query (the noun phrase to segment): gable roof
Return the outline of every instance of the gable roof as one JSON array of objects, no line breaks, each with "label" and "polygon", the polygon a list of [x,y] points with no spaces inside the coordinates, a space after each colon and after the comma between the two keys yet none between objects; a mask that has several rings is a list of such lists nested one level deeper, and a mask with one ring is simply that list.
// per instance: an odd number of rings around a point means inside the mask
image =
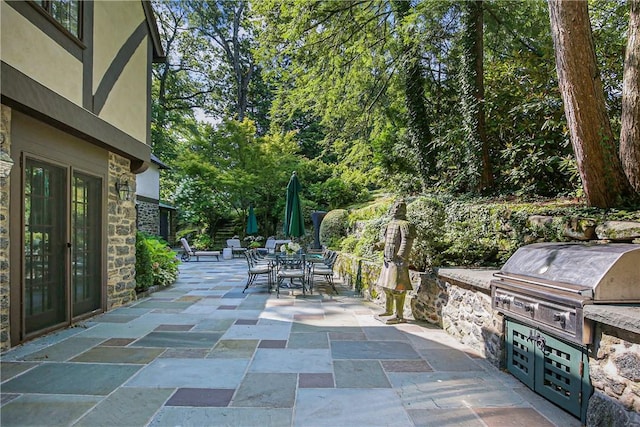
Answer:
[{"label": "gable roof", "polygon": [[156,164],[159,168],[160,169],[169,169],[171,168],[164,163],[156,156],[152,153],[150,155],[150,159],[152,163]]},{"label": "gable roof", "polygon": [[154,12],[150,0],[141,0],[147,23],[153,47],[153,62],[166,62],[166,55],[162,45],[158,27]]}]

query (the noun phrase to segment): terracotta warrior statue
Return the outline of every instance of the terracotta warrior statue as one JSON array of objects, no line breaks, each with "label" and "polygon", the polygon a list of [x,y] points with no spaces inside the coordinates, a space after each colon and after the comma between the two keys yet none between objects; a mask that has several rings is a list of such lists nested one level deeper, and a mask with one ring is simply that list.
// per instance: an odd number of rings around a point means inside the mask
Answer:
[{"label": "terracotta warrior statue", "polygon": [[394,314],[394,303],[395,305],[395,317],[385,320],[388,324],[405,322],[404,315],[404,303],[407,290],[413,290],[410,280],[407,260],[409,256],[415,235],[414,227],[406,219],[406,203],[401,200],[394,203],[390,210],[392,220],[388,223],[384,235],[384,263],[377,285],[383,288],[386,296],[386,311],[379,316],[390,316]]}]

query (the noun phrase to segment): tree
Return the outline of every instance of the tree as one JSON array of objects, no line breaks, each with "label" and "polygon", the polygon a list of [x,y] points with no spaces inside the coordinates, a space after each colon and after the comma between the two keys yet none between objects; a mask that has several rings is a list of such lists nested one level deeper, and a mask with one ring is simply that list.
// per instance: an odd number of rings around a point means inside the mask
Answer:
[{"label": "tree", "polygon": [[604,93],[596,62],[595,49],[591,33],[587,2],[574,1],[549,0],[549,7],[551,26],[555,49],[556,65],[560,90],[563,98],[566,118],[587,202],[591,206],[606,208],[619,205],[632,196],[634,192],[624,174],[621,163],[618,157],[614,139],[605,105]]},{"label": "tree", "polygon": [[253,33],[250,22],[247,18],[249,4],[247,0],[205,2],[197,0],[187,2],[194,31],[210,41],[210,50],[222,52],[218,57],[229,68],[227,81],[231,90],[227,99],[232,104],[232,111],[238,121],[242,122],[246,115],[249,103],[249,85],[254,75],[255,67],[251,47],[253,40]]},{"label": "tree", "polygon": [[415,158],[418,165],[417,169],[423,192],[430,188],[430,177],[435,171],[435,158],[436,154],[433,143],[430,128],[430,115],[425,104],[424,76],[419,45],[413,42],[414,36],[410,26],[402,27],[403,22],[409,13],[411,5],[409,0],[393,0],[393,4],[396,14],[395,18],[401,28],[400,36],[400,48],[401,68],[407,112],[407,126],[409,142],[415,153]]},{"label": "tree", "polygon": [[483,4],[482,0],[462,2],[463,15],[462,46],[462,63],[460,68],[462,115],[466,144],[468,152],[467,173],[470,179],[470,190],[485,191],[493,187],[493,175],[485,124],[484,91],[484,54],[483,39],[484,33]]},{"label": "tree", "polygon": [[640,0],[631,0],[628,32],[628,39],[624,65],[622,97],[622,109],[620,143],[620,156],[625,173],[635,191],[640,193]]}]

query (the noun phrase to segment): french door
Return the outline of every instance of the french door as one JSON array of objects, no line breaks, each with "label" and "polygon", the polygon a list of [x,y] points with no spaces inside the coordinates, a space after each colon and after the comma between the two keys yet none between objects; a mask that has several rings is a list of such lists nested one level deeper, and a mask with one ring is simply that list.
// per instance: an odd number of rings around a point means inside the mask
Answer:
[{"label": "french door", "polygon": [[24,277],[22,301],[25,331],[26,336],[71,322],[73,318],[97,310],[102,306],[102,178],[78,172],[67,166],[58,165],[26,157],[24,181]]}]

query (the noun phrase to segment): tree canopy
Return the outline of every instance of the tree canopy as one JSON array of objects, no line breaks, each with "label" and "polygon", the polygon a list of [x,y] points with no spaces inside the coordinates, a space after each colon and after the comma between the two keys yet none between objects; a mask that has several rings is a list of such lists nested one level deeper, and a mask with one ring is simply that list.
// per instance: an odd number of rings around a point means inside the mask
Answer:
[{"label": "tree canopy", "polygon": [[[598,206],[590,196],[567,118],[553,59],[568,53],[553,42],[550,12],[546,1],[510,2],[500,0],[456,1],[432,0],[301,0],[153,1],[168,61],[154,66],[152,139],[154,153],[173,168],[163,177],[162,198],[179,205],[183,221],[214,233],[219,224],[233,224],[242,231],[248,208],[252,203],[264,234],[276,234],[282,219],[286,182],[294,169],[299,173],[305,212],[343,207],[366,200],[372,191],[382,190],[406,194],[441,192],[462,196],[480,194],[497,197],[576,197]],[[605,142],[622,162],[628,180],[637,183],[640,146],[637,116],[638,68],[629,63],[640,56],[637,38],[638,0],[588,2],[589,36],[594,46],[594,69],[599,71],[605,114],[613,132]],[[615,204],[632,203],[639,188],[616,199]]]}]

